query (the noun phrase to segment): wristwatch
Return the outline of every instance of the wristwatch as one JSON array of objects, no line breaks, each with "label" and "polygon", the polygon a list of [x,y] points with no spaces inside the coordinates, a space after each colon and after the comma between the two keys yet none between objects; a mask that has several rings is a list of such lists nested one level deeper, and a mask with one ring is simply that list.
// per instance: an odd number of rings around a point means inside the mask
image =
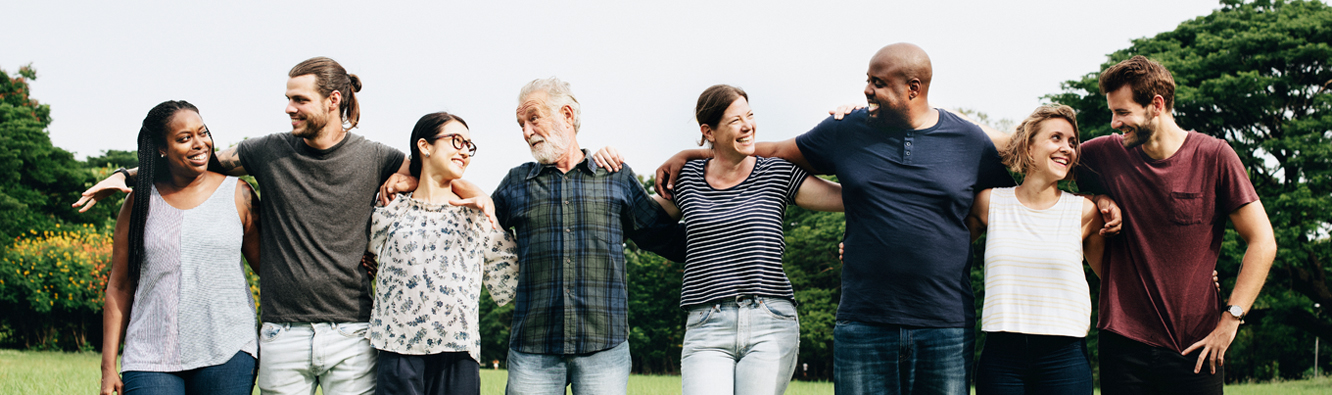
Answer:
[{"label": "wristwatch", "polygon": [[1244,316],[1244,309],[1239,306],[1235,305],[1228,305],[1225,311],[1226,312],[1238,320],[1239,320],[1242,325],[1244,322],[1243,318]]},{"label": "wristwatch", "polygon": [[113,174],[118,173],[122,173],[125,178],[127,183],[130,178],[130,176],[127,169],[123,167],[119,167],[111,173]]}]

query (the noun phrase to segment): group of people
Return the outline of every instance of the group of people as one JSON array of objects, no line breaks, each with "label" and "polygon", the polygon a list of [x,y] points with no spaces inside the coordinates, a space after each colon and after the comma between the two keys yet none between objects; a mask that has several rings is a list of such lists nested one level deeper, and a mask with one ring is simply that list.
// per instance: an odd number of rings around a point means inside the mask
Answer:
[{"label": "group of people", "polygon": [[[682,151],[656,171],[659,195],[649,195],[613,147],[591,154],[577,144],[582,109],[567,83],[555,78],[533,80],[519,91],[516,119],[536,161],[514,167],[489,196],[461,177],[477,151],[465,121],[455,113],[428,113],[414,125],[407,154],[349,132],[358,122],[360,79],[329,58],[312,58],[291,69],[286,89],[293,132],[272,134],[217,152],[196,107],[182,101],[163,102],[148,113],[139,134],[139,169],[122,169],[84,193],[83,209],[117,191],[131,192],[120,212],[105,311],[101,393],[249,393],[256,381],[264,394],[347,393],[435,394],[480,392],[478,307],[483,285],[499,304],[516,303],[508,345],[508,394],[624,394],[631,366],[624,239],[685,265],[679,306],[688,311],[681,367],[684,394],[782,394],[796,366],[800,330],[792,287],[781,267],[785,207],[847,212],[842,290],[834,333],[834,380],[837,393],[967,393],[972,377],[974,302],[970,279],[971,243],[985,233],[985,294],[981,324],[987,340],[974,377],[978,393],[1092,393],[1092,376],[1084,341],[1092,316],[1083,260],[1102,278],[1099,312],[1101,388],[1104,393],[1221,393],[1223,355],[1261,287],[1276,251],[1270,223],[1236,153],[1222,140],[1180,128],[1173,119],[1174,82],[1167,69],[1138,56],[1103,71],[1100,82],[1119,134],[1080,142],[1076,116],[1069,106],[1041,106],[1009,136],[928,104],[932,65],[922,48],[900,42],[880,49],[870,60],[864,109],[842,109],[807,133],[783,142],[759,142],[747,92],[724,84],[701,93],[695,111],[705,149]],[[1225,309],[1211,278],[1228,218],[1248,245],[1239,277]],[[258,323],[243,273],[245,261],[261,275],[262,321]],[[1084,196],[1058,190],[1059,181],[1075,179]],[[255,175],[263,197],[234,176]],[[840,185],[812,174],[836,174]],[[1024,177],[1016,187],[1008,169]]]}]

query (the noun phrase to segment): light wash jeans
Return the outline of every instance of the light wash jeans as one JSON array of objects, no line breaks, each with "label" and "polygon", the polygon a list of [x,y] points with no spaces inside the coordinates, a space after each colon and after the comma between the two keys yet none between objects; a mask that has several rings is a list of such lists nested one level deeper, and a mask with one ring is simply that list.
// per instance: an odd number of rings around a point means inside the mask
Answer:
[{"label": "light wash jeans", "polygon": [[834,382],[836,395],[921,394],[941,394],[964,395],[969,393],[970,372],[974,346],[973,328],[928,328],[873,324],[839,319],[834,329]]},{"label": "light wash jeans", "polygon": [[509,366],[506,395],[564,395],[566,386],[570,386],[574,395],[625,395],[632,364],[629,343],[626,341],[612,348],[588,354],[534,354],[521,352],[509,349],[507,361]]},{"label": "light wash jeans", "polygon": [[800,333],[796,309],[792,302],[785,299],[756,296],[741,296],[720,301],[713,301],[690,308],[687,321],[682,353],[682,385],[684,394],[782,394],[791,380],[797,361]]},{"label": "light wash jeans", "polygon": [[275,323],[265,322],[260,331],[260,355],[257,382],[263,395],[314,394],[316,386],[321,387],[325,395],[372,394],[375,389],[377,350],[372,347],[365,335],[368,329],[369,323]]}]

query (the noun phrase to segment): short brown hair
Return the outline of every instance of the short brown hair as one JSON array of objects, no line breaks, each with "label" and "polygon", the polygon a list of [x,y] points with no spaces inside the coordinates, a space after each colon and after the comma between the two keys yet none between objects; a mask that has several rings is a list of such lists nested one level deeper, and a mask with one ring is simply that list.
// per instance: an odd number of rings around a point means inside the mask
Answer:
[{"label": "short brown hair", "polygon": [[1149,106],[1153,97],[1159,95],[1163,98],[1166,110],[1173,110],[1175,84],[1172,74],[1162,65],[1143,56],[1138,55],[1108,68],[1099,76],[1099,88],[1102,94],[1108,94],[1117,90],[1127,84],[1133,93],[1133,100],[1141,106]]},{"label": "short brown hair", "polygon": [[291,78],[306,75],[314,75],[316,79],[316,89],[325,99],[334,91],[340,92],[342,99],[339,106],[339,112],[345,128],[351,129],[356,127],[359,121],[359,106],[354,94],[362,89],[362,84],[359,78],[354,74],[349,74],[338,62],[326,57],[316,57],[305,60],[293,67],[288,73]]},{"label": "short brown hair", "polygon": [[1068,105],[1051,104],[1039,107],[1018,125],[1007,146],[1000,153],[1003,164],[1008,167],[1011,171],[1024,174],[1035,165],[1030,157],[1031,147],[1035,141],[1039,125],[1045,121],[1058,118],[1068,121],[1073,127],[1073,136],[1070,142],[1075,154],[1069,164],[1069,178],[1073,175],[1072,169],[1076,166],[1080,158],[1080,141],[1078,136],[1079,132],[1075,111]]}]

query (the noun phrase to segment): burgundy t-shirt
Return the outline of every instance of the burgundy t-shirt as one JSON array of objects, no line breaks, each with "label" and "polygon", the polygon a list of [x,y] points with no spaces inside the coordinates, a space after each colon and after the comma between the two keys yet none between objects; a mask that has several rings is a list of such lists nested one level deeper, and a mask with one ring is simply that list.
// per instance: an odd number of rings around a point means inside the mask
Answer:
[{"label": "burgundy t-shirt", "polygon": [[1229,214],[1244,205],[1259,199],[1238,156],[1224,140],[1191,131],[1181,147],[1172,157],[1155,161],[1139,147],[1125,149],[1119,134],[1096,138],[1082,144],[1082,159],[1076,175],[1080,190],[1109,195],[1117,202],[1123,213],[1123,233],[1106,241],[1099,305],[1099,328],[1154,346],[1180,351],[1206,337],[1217,325],[1222,309],[1212,279]]}]

